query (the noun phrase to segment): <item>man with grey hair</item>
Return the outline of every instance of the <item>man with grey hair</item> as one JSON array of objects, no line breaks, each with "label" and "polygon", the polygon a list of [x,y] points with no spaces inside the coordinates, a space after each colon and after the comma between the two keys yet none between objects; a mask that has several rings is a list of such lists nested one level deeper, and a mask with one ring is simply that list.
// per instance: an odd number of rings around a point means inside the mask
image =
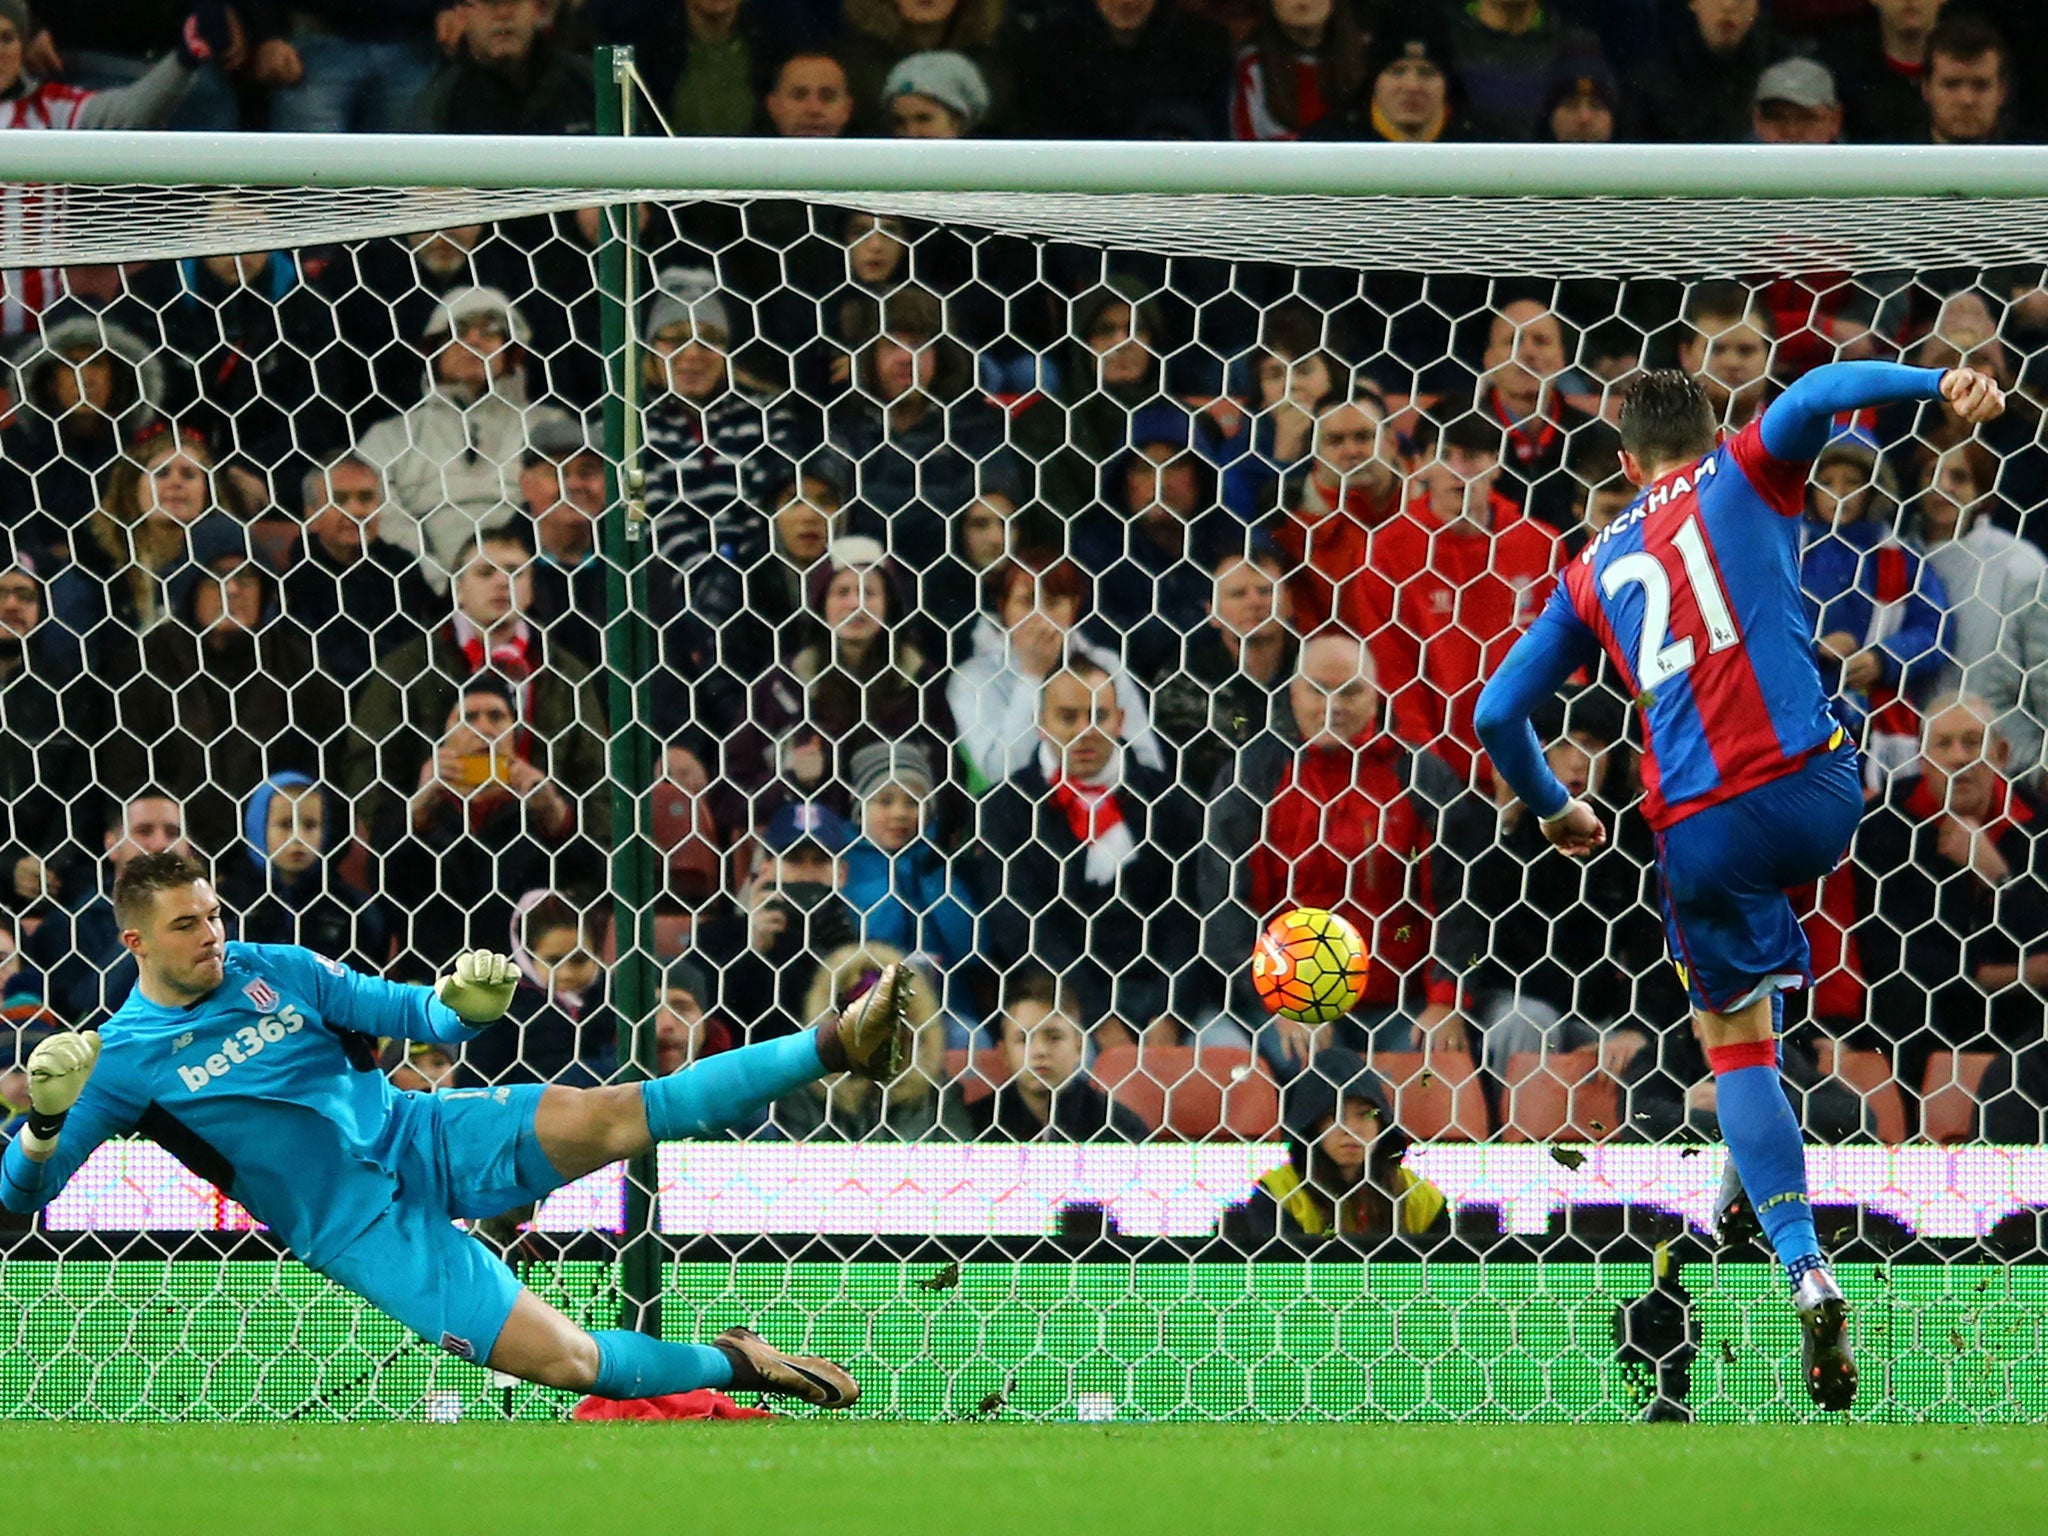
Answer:
[{"label": "man with grey hair", "polygon": [[422,632],[423,617],[438,610],[434,593],[412,552],[380,536],[385,480],[376,465],[352,449],[307,472],[303,481],[304,526],[287,551],[280,585],[285,609],[310,635],[316,662],[322,672],[353,696],[379,659]]},{"label": "man with grey hair", "polygon": [[[1931,1059],[1943,1050],[2016,1050],[2042,1038],[2042,995],[2048,980],[2048,804],[2004,777],[2009,754],[1990,705],[1974,696],[1949,693],[1933,701],[1926,710],[1917,772],[1895,777],[1884,797],[1866,815],[1855,839],[1853,861],[1862,885],[1858,943],[1871,998],[1869,1027],[1852,1035],[1849,1044],[1875,1046],[1891,1055],[1912,1128]],[[1946,1067],[1936,1061],[1932,1077],[1946,1082]]]},{"label": "man with grey hair", "polygon": [[1457,798],[1464,781],[1435,753],[1412,747],[1387,730],[1375,659],[1366,641],[1330,628],[1303,640],[1285,703],[1272,727],[1239,753],[1234,780],[1213,797],[1196,863],[1203,942],[1210,969],[1229,986],[1228,1023],[1256,1028],[1262,1011],[1250,997],[1248,958],[1263,925],[1290,907],[1317,905],[1353,921],[1371,947],[1372,963],[1359,1004],[1331,1026],[1309,1026],[1276,1015],[1255,1042],[1277,1072],[1291,1076],[1325,1043],[1362,1050],[1463,1049],[1472,1038],[1459,1011],[1459,980],[1440,964],[1433,948],[1438,911],[1456,893],[1455,873],[1436,837],[1441,812]]}]

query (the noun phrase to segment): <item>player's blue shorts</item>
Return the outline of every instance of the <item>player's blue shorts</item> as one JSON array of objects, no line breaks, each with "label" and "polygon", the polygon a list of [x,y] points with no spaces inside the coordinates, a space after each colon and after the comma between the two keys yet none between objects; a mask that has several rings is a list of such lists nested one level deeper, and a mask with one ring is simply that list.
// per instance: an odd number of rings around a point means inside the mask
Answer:
[{"label": "player's blue shorts", "polygon": [[1713,1012],[1733,1012],[1774,991],[1810,984],[1810,949],[1786,891],[1818,879],[1840,864],[1864,810],[1860,765],[1854,747],[1844,742],[1812,756],[1799,770],[1700,811],[1667,827],[1657,837],[1667,943],[1695,1006]]},{"label": "player's blue shorts", "polygon": [[404,1095],[402,1112],[409,1121],[397,1142],[399,1195],[374,1224],[322,1267],[321,1272],[460,1359],[487,1361],[521,1286],[494,1250],[452,1225],[452,1217],[489,1217],[542,1198],[564,1182],[534,1137],[535,1112],[545,1085],[518,1086]]}]

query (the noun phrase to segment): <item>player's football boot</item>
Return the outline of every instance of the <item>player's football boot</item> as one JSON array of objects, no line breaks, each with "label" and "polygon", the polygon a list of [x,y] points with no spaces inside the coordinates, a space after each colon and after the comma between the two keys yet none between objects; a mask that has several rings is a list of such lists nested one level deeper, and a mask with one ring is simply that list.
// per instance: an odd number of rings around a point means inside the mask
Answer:
[{"label": "player's football boot", "polygon": [[778,1350],[750,1328],[734,1327],[718,1335],[712,1343],[731,1362],[734,1377],[728,1390],[751,1391],[793,1397],[822,1408],[837,1409],[850,1407],[860,1396],[859,1384],[841,1367],[821,1357],[789,1354]]},{"label": "player's football boot", "polygon": [[1722,1252],[1749,1247],[1762,1237],[1762,1228],[1739,1178],[1733,1157],[1725,1158],[1723,1176],[1717,1200],[1714,1229],[1717,1249]]},{"label": "player's football boot", "polygon": [[905,1020],[906,1006],[914,984],[914,976],[902,963],[892,963],[883,968],[870,987],[833,1018],[819,1025],[818,1050],[828,1071],[846,1071],[884,1084],[895,1079],[901,1072],[911,1053],[911,1032]]},{"label": "player's football boot", "polygon": [[1859,1382],[1847,1325],[1847,1303],[1828,1270],[1814,1267],[1802,1275],[1795,1287],[1793,1301],[1802,1325],[1802,1367],[1810,1397],[1818,1406],[1831,1411],[1847,1410],[1853,1403]]}]

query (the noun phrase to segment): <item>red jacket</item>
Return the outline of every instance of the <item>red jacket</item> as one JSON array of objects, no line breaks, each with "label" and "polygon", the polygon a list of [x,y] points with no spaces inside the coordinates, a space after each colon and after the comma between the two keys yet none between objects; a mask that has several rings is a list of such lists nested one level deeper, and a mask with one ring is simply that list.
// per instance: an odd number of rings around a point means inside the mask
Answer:
[{"label": "red jacket", "polygon": [[1492,783],[1472,721],[1482,684],[1544,606],[1565,551],[1560,536],[1497,493],[1492,499],[1492,530],[1486,533],[1467,522],[1445,525],[1418,498],[1370,534],[1360,577],[1343,588],[1343,623],[1370,639],[1390,720],[1402,738],[1435,751],[1463,779],[1470,780],[1476,763],[1480,785]]},{"label": "red jacket", "polygon": [[[1398,510],[1398,493],[1378,503],[1360,486],[1345,494],[1342,505],[1310,477],[1271,528],[1272,541],[1290,563],[1286,581],[1296,633],[1307,635],[1342,618],[1344,592],[1365,570],[1371,529],[1388,520]],[[1329,512],[1311,520],[1299,511],[1299,503],[1308,496],[1318,497]]]},{"label": "red jacket", "polygon": [[1261,925],[1294,905],[1322,907],[1348,918],[1366,939],[1372,962],[1363,1001],[1371,1006],[1394,1007],[1403,1003],[1404,981],[1425,975],[1428,1002],[1456,1005],[1456,984],[1429,965],[1435,905],[1430,876],[1431,834],[1403,780],[1398,762],[1408,749],[1377,729],[1344,749],[1302,749],[1279,781],[1265,814],[1263,837],[1251,853],[1249,903]]}]

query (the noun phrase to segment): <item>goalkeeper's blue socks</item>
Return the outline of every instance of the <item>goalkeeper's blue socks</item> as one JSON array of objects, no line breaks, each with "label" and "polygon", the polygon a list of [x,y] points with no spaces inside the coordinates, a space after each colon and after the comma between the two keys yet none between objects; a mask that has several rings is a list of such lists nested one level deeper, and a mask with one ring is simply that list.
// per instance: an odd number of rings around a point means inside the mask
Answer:
[{"label": "goalkeeper's blue socks", "polygon": [[655,1141],[686,1139],[740,1123],[772,1101],[825,1074],[814,1029],[714,1055],[670,1075],[645,1081],[641,1086],[649,1130]]},{"label": "goalkeeper's blue socks", "polygon": [[667,1342],[624,1329],[592,1331],[599,1350],[599,1365],[593,1388],[595,1395],[615,1399],[635,1399],[709,1388],[726,1389],[733,1380],[733,1362],[719,1349],[704,1345]]},{"label": "goalkeeper's blue socks", "polygon": [[1788,1274],[1794,1278],[1820,1260],[1820,1249],[1806,1184],[1803,1141],[1799,1123],[1782,1086],[1776,1039],[1719,1046],[1706,1052],[1717,1086],[1717,1111],[1724,1138],[1758,1219]]}]

